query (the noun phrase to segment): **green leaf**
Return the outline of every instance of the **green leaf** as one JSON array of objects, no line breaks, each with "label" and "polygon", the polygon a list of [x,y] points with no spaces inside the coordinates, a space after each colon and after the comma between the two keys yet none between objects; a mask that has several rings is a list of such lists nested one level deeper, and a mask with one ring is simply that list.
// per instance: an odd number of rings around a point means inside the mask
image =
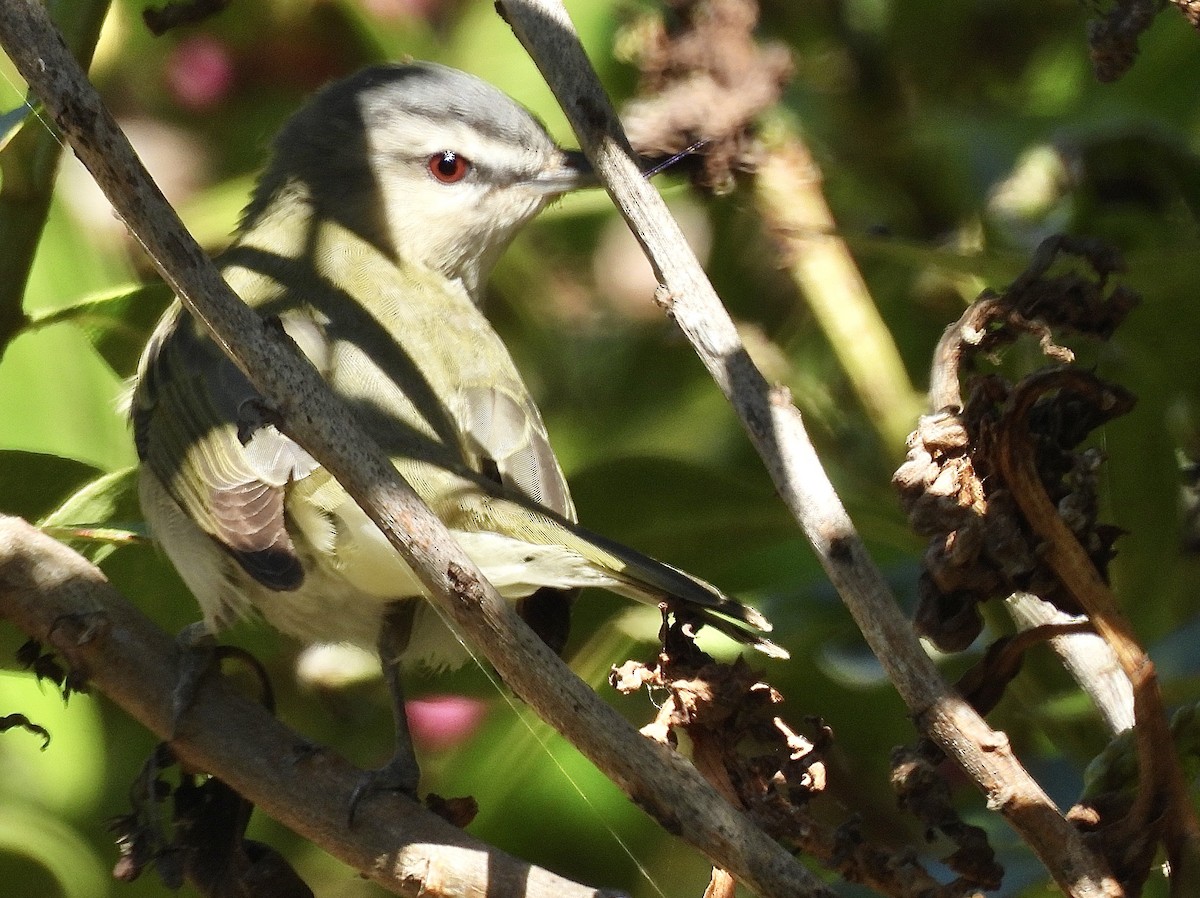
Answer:
[{"label": "green leaf", "polygon": [[33,330],[64,322],[70,322],[80,327],[102,357],[119,376],[128,377],[134,373],[142,350],[156,322],[172,300],[173,294],[163,282],[121,288],[116,291],[87,297],[71,305],[34,316],[30,325]]},{"label": "green leaf", "polygon": [[56,509],[42,519],[40,523],[41,527],[65,527],[75,525],[108,525],[120,520],[140,520],[136,488],[138,468],[133,466],[118,471],[102,475],[88,483],[71,495]]},{"label": "green leaf", "polygon": [[50,511],[63,497],[95,477],[98,472],[94,467],[72,459],[51,454],[11,449],[0,449],[0,510],[32,520],[36,520]]},{"label": "green leaf", "polygon": [[81,549],[94,563],[98,563],[117,547],[146,539],[147,535],[138,505],[136,485],[138,468],[135,466],[100,476],[85,485],[69,497],[56,509],[40,521],[39,526],[58,538],[84,544]]}]

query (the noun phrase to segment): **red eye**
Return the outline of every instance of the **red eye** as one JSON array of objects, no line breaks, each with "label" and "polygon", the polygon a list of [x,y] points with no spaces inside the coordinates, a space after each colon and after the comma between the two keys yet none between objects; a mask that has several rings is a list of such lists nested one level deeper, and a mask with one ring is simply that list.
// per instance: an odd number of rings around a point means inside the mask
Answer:
[{"label": "red eye", "polygon": [[471,164],[467,159],[452,151],[446,151],[436,153],[429,158],[427,165],[429,171],[438,181],[448,184],[455,183],[462,180],[470,170]]}]

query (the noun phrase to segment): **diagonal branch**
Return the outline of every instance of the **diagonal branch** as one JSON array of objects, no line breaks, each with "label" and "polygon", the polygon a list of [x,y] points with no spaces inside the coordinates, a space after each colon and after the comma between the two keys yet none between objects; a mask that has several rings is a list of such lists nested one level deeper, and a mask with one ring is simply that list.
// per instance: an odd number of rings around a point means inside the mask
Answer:
[{"label": "diagonal branch", "polygon": [[995,731],[941,679],[867,552],[819,462],[799,414],[784,391],[771,388],[749,358],[730,319],[657,192],[642,177],[619,124],[563,6],[558,0],[501,0],[502,9],[562,105],[588,157],[650,259],[661,285],[658,298],[692,343],[701,360],[737,412],[782,497],[814,547],[824,567],[918,724],[964,769],[1036,853],[1064,891],[1075,898],[1123,895],[1120,885],[1013,754],[1005,736]]},{"label": "diagonal branch", "polygon": [[314,370],[277,331],[238,300],[154,185],[87,78],[71,58],[38,0],[0,0],[0,42],[173,290],[273,408],[288,434],[308,450],[355,498],[421,580],[432,601],[484,655],[508,685],[663,826],[697,848],[750,887],[767,896],[830,896],[829,890],[789,854],[720,797],[683,757],[644,739],[549,650],[485,580],[436,516],[424,505]]},{"label": "diagonal branch", "polygon": [[[201,689],[172,747],[191,767],[213,773],[263,810],[390,891],[413,898],[469,894],[542,898],[601,898],[602,893],[521,861],[477,840],[411,801],[367,802],[359,811],[359,823],[351,830],[345,826],[347,804],[362,772],[329,751],[312,751],[304,739],[216,677]],[[172,729],[172,685],[177,679],[178,652],[174,641],[109,585],[100,571],[72,550],[18,518],[0,516],[0,615],[32,638],[51,645],[78,670],[85,671],[92,685],[164,740]],[[93,636],[81,640],[72,620],[92,622]]]}]

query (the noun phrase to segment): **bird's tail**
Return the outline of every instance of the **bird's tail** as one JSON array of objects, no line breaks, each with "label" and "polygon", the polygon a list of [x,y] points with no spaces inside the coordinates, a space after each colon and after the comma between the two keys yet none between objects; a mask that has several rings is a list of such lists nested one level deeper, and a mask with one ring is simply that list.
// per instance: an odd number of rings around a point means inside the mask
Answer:
[{"label": "bird's tail", "polygon": [[773,628],[761,613],[731,598],[707,582],[591,531],[556,513],[520,497],[498,495],[480,490],[465,490],[456,496],[452,529],[503,595],[506,585],[527,595],[541,587],[564,589],[592,586],[610,590],[633,600],[679,612],[769,656],[786,659],[789,653],[765,637]]},{"label": "bird's tail", "polygon": [[613,577],[612,591],[637,601],[654,605],[665,603],[670,610],[683,612],[740,643],[754,648],[773,658],[788,659],[788,652],[762,635],[772,631],[772,625],[760,612],[731,598],[709,583],[621,544],[575,526],[571,530],[606,556],[603,561]]}]

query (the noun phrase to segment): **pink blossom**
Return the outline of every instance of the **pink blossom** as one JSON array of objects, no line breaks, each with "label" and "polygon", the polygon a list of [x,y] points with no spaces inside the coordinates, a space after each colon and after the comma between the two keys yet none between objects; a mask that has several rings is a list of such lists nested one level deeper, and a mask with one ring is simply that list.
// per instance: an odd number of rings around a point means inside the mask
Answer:
[{"label": "pink blossom", "polygon": [[485,702],[457,695],[438,695],[407,701],[406,708],[411,734],[415,742],[432,749],[445,749],[463,742],[472,735],[484,718],[487,708]]},{"label": "pink blossom", "polygon": [[168,60],[166,74],[167,82],[173,96],[183,105],[193,109],[207,109],[217,104],[225,98],[233,87],[235,76],[234,66],[230,50],[224,43],[204,34],[186,39],[175,48]]}]

